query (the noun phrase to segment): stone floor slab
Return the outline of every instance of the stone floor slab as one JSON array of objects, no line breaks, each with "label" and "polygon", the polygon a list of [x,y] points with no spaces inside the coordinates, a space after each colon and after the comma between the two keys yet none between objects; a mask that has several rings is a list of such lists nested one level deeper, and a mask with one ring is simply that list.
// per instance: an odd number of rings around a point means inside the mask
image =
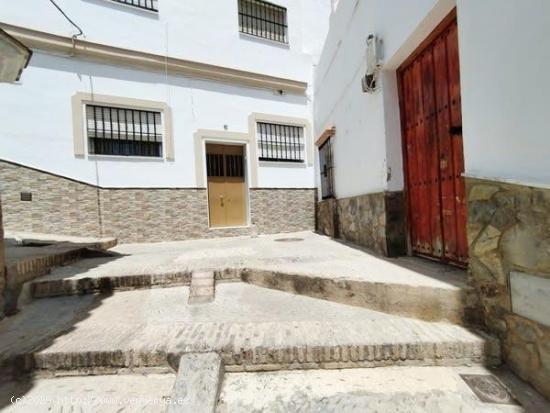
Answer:
[{"label": "stone floor slab", "polygon": [[0,411],[12,413],[51,413],[74,412],[89,413],[94,412],[109,413],[132,412],[141,412],[160,413],[165,411],[170,399],[168,399],[175,379],[175,374],[144,374],[140,375],[75,376],[47,378],[22,379],[0,384]]},{"label": "stone floor slab", "polygon": [[[459,368],[441,367],[390,367],[375,369],[331,370],[315,370],[251,373],[230,373],[225,375],[217,411],[221,413],[256,412],[378,412],[382,413],[405,412],[411,413],[472,412],[530,412],[537,413],[550,410],[550,404],[525,383],[509,380],[508,373],[476,366]],[[495,374],[520,402],[522,406],[483,403],[468,387],[459,374]]]}]

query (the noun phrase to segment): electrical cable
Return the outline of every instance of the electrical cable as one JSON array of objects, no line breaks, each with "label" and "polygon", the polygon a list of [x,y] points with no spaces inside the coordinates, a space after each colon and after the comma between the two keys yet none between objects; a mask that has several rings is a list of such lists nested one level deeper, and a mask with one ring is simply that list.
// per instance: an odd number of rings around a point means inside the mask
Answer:
[{"label": "electrical cable", "polygon": [[73,35],[73,39],[84,34],[82,30],[74,21],[70,19],[67,15],[61,8],[54,0],[49,0],[58,10],[66,19],[69,22],[80,32],[77,34]]}]

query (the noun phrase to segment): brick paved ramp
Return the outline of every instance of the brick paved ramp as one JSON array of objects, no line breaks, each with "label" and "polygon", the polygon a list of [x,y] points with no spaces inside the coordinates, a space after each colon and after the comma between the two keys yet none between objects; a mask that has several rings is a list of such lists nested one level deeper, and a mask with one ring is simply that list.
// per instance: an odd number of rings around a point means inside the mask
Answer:
[{"label": "brick paved ramp", "polygon": [[[492,339],[459,326],[446,323],[433,323],[385,314],[369,310],[256,287],[242,283],[221,283],[217,288],[216,301],[198,306],[187,305],[189,287],[127,291],[107,296],[98,296],[89,304],[78,296],[37,300],[9,322],[18,324],[16,331],[0,323],[0,347],[7,343],[7,349],[0,348],[0,355],[9,352],[11,361],[16,356],[29,368],[52,370],[80,370],[129,369],[147,366],[162,366],[183,353],[215,351],[221,355],[227,371],[264,370],[287,368],[332,368],[410,364],[419,365],[455,365],[498,360],[498,347]],[[37,324],[55,324],[55,318],[66,313],[72,304],[77,318],[69,329],[66,322],[39,340],[34,340],[33,332]]]}]

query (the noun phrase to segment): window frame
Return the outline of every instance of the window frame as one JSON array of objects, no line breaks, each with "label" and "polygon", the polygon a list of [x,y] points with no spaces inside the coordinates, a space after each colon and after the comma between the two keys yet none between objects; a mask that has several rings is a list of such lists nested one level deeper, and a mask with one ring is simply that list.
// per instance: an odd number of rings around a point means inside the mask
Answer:
[{"label": "window frame", "polygon": [[[269,122],[257,120],[255,123],[255,127],[254,134],[255,132],[258,148],[258,160],[261,162],[268,162],[302,164],[306,162],[306,131],[305,126],[271,121]],[[275,126],[276,130],[278,125],[283,128],[288,127],[294,129],[302,130],[300,135],[299,133],[299,139],[301,136],[301,142],[299,142],[299,147],[303,145],[303,149],[299,149],[300,159],[284,158],[263,157],[261,146],[264,141],[260,137],[258,130],[260,124],[268,126],[271,131],[271,126]],[[278,145],[283,146],[282,139],[280,142],[276,141],[274,142]],[[284,142],[284,146],[288,147],[287,143]],[[285,135],[285,141],[288,135]],[[267,136],[275,136],[273,135],[266,135]]]},{"label": "window frame", "polygon": [[[163,160],[174,161],[174,149],[172,127],[172,116],[170,107],[163,102],[145,100],[113,96],[89,94],[88,93],[78,92],[72,98],[73,130],[73,141],[75,157],[104,158],[131,159],[154,160]],[[160,157],[125,155],[107,155],[90,153],[89,148],[89,140],[87,130],[86,105],[104,106],[132,110],[138,110],[160,112],[161,116],[162,130],[162,153]]]},{"label": "window frame", "polygon": [[[85,132],[87,143],[87,149],[89,156],[134,158],[155,159],[164,159],[164,117],[162,111],[158,110],[137,108],[125,106],[117,106],[95,103],[83,103],[84,107],[83,109],[85,116]],[[159,155],[154,156],[138,154],[103,153],[91,152],[92,143],[92,139],[99,139],[103,140],[107,139],[119,141],[123,140],[135,143],[145,142],[144,141],[135,139],[136,135],[136,125],[140,124],[140,131],[137,135],[143,137],[142,130],[142,113],[146,113],[153,114],[155,121],[155,139],[154,143],[159,144],[160,148]],[[89,123],[88,112],[88,108],[93,108],[94,116],[94,122],[97,127],[97,108],[101,108],[101,123],[105,125],[104,117],[105,113],[104,109],[108,109],[110,118],[113,114],[112,110],[120,110],[125,112],[125,118],[126,128],[132,123],[132,131],[133,138],[128,139],[130,134],[126,133],[127,139],[117,139],[113,138],[113,127],[114,123],[110,119],[110,138],[104,138],[108,132],[107,128],[101,129],[95,128],[95,137],[90,137],[88,125]],[[132,111],[132,122],[128,124],[127,113]],[[139,122],[135,122],[134,112],[138,112]],[[157,131],[156,122],[157,113],[160,119]],[[117,123],[120,125],[119,113],[117,111]],[[160,134],[161,141],[155,140]],[[116,127],[120,135],[120,126]],[[98,132],[101,132],[102,137],[98,137]],[[150,121],[148,115],[146,121]]]},{"label": "window frame", "polygon": [[[292,167],[313,167],[314,157],[313,147],[314,149],[313,138],[311,132],[311,127],[308,120],[305,118],[292,117],[288,116],[254,112],[249,115],[249,125],[248,132],[254,140],[254,158],[259,166],[263,166],[278,165]],[[285,125],[299,126],[304,128],[304,162],[285,162],[261,161],[259,155],[259,145],[257,137],[257,122],[273,123]]]},{"label": "window frame", "polygon": [[[288,8],[265,0],[238,0],[237,3],[238,8],[237,13],[239,29],[239,34],[246,36],[250,36],[253,38],[275,43],[275,44],[289,46],[289,35],[288,12]],[[271,7],[283,13],[284,13],[284,22],[283,24],[276,22],[273,20],[269,20],[254,16],[251,14],[246,14],[241,10],[245,10],[241,6],[244,2],[255,3],[262,7],[267,8]],[[253,19],[256,25],[258,20],[260,22],[259,26],[254,26],[256,33],[244,30],[244,18],[247,17]],[[283,28],[282,35],[282,40],[275,38],[281,36],[281,34],[274,31],[268,31],[267,28],[268,25],[278,26]],[[266,27],[265,32],[270,34],[272,36],[264,36],[257,33],[262,31],[261,27],[262,23],[263,22]]]}]

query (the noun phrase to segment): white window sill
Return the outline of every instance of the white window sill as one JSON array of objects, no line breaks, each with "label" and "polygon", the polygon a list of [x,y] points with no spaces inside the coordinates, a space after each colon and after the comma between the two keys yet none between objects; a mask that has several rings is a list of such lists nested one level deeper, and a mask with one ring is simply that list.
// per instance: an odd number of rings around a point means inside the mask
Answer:
[{"label": "white window sill", "polygon": [[259,43],[261,43],[272,46],[276,46],[285,49],[290,49],[290,45],[289,43],[285,43],[250,34],[242,32],[239,32],[239,34],[240,38],[246,40],[255,41]]},{"label": "white window sill", "polygon": [[308,166],[307,165],[305,161],[299,162],[295,162],[273,161],[269,161],[261,160],[263,161],[259,161],[259,166],[262,167],[274,167],[295,168],[305,168]]},{"label": "white window sill", "polygon": [[160,162],[164,162],[166,158],[162,157],[153,157],[133,156],[111,155],[101,155],[89,154],[88,157],[89,160],[95,160],[118,161],[139,161]]}]

